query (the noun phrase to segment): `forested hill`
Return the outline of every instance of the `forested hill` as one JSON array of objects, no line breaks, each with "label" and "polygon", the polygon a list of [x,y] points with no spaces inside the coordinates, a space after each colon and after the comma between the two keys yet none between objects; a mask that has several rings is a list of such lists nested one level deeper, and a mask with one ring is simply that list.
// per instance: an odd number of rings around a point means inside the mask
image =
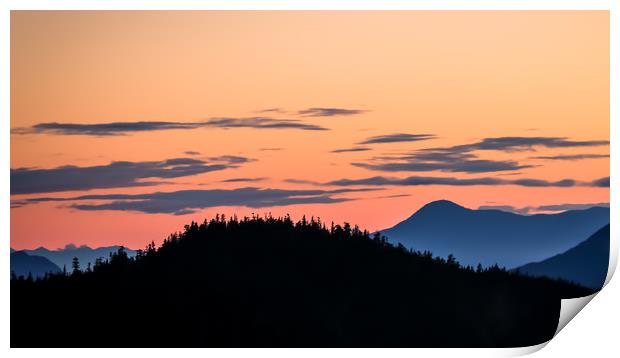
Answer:
[{"label": "forested hill", "polygon": [[552,338],[557,325],[561,298],[589,295],[592,291],[564,282],[541,278],[524,277],[495,268],[487,269],[463,268],[451,257],[447,260],[432,257],[430,253],[411,252],[401,246],[393,246],[379,236],[373,236],[347,225],[326,227],[316,220],[293,222],[288,218],[251,218],[227,220],[219,217],[208,222],[188,224],[183,232],[170,235],[158,249],[152,244],[131,259],[121,250],[106,261],[97,263],[91,271],[48,276],[45,280],[11,280],[11,347],[263,347],[380,347],[523,346],[537,344]]}]

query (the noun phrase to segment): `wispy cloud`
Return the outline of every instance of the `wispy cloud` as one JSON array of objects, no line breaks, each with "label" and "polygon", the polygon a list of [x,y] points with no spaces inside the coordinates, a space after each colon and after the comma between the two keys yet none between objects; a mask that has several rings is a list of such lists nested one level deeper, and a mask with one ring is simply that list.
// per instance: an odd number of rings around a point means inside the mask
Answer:
[{"label": "wispy cloud", "polygon": [[393,198],[408,197],[413,196],[410,194],[393,194],[395,195],[380,196],[375,198],[378,199],[388,199]]},{"label": "wispy cloud", "polygon": [[577,204],[573,203],[569,203],[550,205],[545,205],[536,207],[536,210],[541,211],[555,211],[578,210],[582,210],[587,209],[593,207],[610,207],[609,203],[601,202],[603,203],[579,203]]},{"label": "wispy cloud", "polygon": [[282,181],[287,183],[294,184],[302,184],[317,185],[321,185],[321,183],[316,181],[300,179],[286,179]]},{"label": "wispy cloud", "polygon": [[436,136],[432,134],[416,134],[398,133],[393,134],[383,135],[370,137],[363,141],[357,144],[367,145],[372,144],[390,143],[401,142],[413,142],[427,140],[436,138]]},{"label": "wispy cloud", "polygon": [[355,115],[367,112],[367,110],[355,109],[340,108],[330,107],[313,107],[298,111],[298,114],[302,116],[313,117],[323,117],[344,116],[348,116]]},{"label": "wispy cloud", "polygon": [[592,140],[584,141],[572,140],[565,137],[490,137],[474,143],[460,145],[444,148],[435,148],[431,150],[438,151],[442,150],[448,152],[469,152],[481,150],[493,150],[509,152],[534,150],[536,147],[555,148],[584,147],[591,147],[608,145],[610,141],[602,140]]},{"label": "wispy cloud", "polygon": [[291,119],[278,119],[267,117],[257,117],[237,118],[223,117],[197,122],[164,122],[158,121],[121,122],[99,123],[95,124],[63,123],[52,122],[48,123],[40,123],[31,127],[23,128],[16,128],[12,130],[12,134],[40,134],[73,135],[106,136],[123,135],[131,133],[156,131],[171,130],[188,130],[200,128],[244,128],[267,129],[294,129],[316,131],[329,130],[326,128],[318,125],[305,123],[299,120]]},{"label": "wispy cloud", "polygon": [[73,204],[68,206],[77,210],[92,211],[109,210],[120,211],[135,211],[154,214],[159,213],[179,215],[189,214],[204,208],[223,206],[240,206],[252,208],[262,208],[303,204],[329,204],[355,200],[351,198],[341,197],[335,197],[341,194],[378,190],[374,188],[322,190],[298,190],[264,189],[248,187],[236,189],[226,190],[221,189],[207,190],[185,190],[170,192],[159,192],[144,194],[115,194],[87,195],[65,198],[34,198],[21,201],[22,205],[44,202],[108,201],[107,203],[89,204]]},{"label": "wispy cloud", "polygon": [[[534,167],[530,164],[523,164],[514,160],[501,160],[481,159],[475,152],[493,150],[497,151],[510,152],[532,150],[537,147],[553,148],[598,146],[607,145],[609,141],[578,141],[557,137],[500,137],[496,138],[486,138],[478,142],[448,147],[425,148],[406,154],[401,154],[372,158],[368,162],[360,163],[352,163],[352,165],[375,171],[397,172],[402,171],[419,172],[436,171],[474,173],[497,172],[512,171]],[[562,159],[559,155],[554,159]]]},{"label": "wispy cloud", "polygon": [[261,109],[254,112],[257,113],[276,113],[280,114],[287,113],[287,111],[281,108],[277,107],[271,107],[273,108],[269,108]]},{"label": "wispy cloud", "polygon": [[258,182],[266,180],[268,178],[262,177],[259,177],[255,178],[233,178],[222,180],[221,182],[233,183],[238,182]]},{"label": "wispy cloud", "polygon": [[424,162],[412,161],[386,162],[382,163],[350,163],[354,166],[376,171],[398,172],[403,171],[423,172],[428,171],[439,171],[454,172],[477,173],[509,171],[533,167],[529,165],[522,165],[517,162],[509,160],[505,161],[487,160],[475,159],[477,160],[428,161]]},{"label": "wispy cloud", "polygon": [[69,191],[124,187],[149,186],[161,184],[162,183],[144,180],[149,178],[168,179],[189,176],[232,168],[236,168],[240,165],[252,160],[248,158],[237,156],[222,156],[209,158],[205,160],[190,158],[176,158],[159,161],[129,162],[125,161],[119,161],[104,165],[86,167],[70,166],[64,166],[48,169],[23,168],[11,169],[10,174],[10,189],[11,195]]},{"label": "wispy cloud", "polygon": [[352,147],[354,148],[349,148],[332,150],[331,153],[338,153],[357,152],[368,151],[372,149],[368,147]]},{"label": "wispy cloud", "polygon": [[118,135],[135,132],[158,131],[165,130],[186,129],[193,129],[201,127],[204,122],[174,122],[152,121],[140,121],[136,122],[117,122],[90,124],[49,122],[50,123],[40,123],[30,127],[24,128],[16,128],[11,131],[12,134],[37,134],[41,133],[61,135],[81,135],[104,136]]},{"label": "wispy cloud", "polygon": [[195,151],[185,151],[184,154],[188,155],[197,156],[195,155],[199,155],[202,153]]},{"label": "wispy cloud", "polygon": [[246,128],[269,129],[295,129],[315,131],[329,130],[327,128],[312,124],[308,124],[298,120],[290,119],[275,119],[267,117],[252,117],[250,118],[215,118],[203,123],[205,127],[234,128]]},{"label": "wispy cloud", "polygon": [[450,151],[446,151],[439,149],[423,149],[409,154],[402,154],[372,158],[369,163],[351,163],[352,165],[371,170],[392,172],[405,171],[423,172],[428,171],[463,172],[474,173],[512,171],[532,167],[528,165],[521,164],[513,160],[498,160],[480,159],[475,155],[468,152]]},{"label": "wispy cloud", "polygon": [[609,154],[576,154],[572,155],[560,155],[540,156],[532,157],[532,159],[553,160],[573,161],[577,160],[592,159],[605,158],[609,158]]},{"label": "wispy cloud", "polygon": [[529,206],[520,208],[508,205],[485,205],[478,208],[480,210],[498,210],[526,215],[526,214],[530,214],[544,212],[561,212],[571,210],[584,210],[596,207],[604,207],[609,208],[609,203],[602,202],[604,203],[578,203],[560,204],[536,206]]},{"label": "wispy cloud", "polygon": [[358,179],[343,179],[322,183],[320,185],[339,186],[412,186],[435,185],[458,186],[464,186],[481,185],[485,186],[504,185],[514,185],[528,187],[562,187],[585,186],[595,186],[594,182],[581,182],[571,179],[567,179],[556,181],[550,181],[539,179],[532,179],[526,178],[510,180],[494,177],[466,178],[445,177],[423,176],[411,176],[403,178],[395,178],[380,176]]},{"label": "wispy cloud", "polygon": [[604,177],[593,181],[592,184],[592,186],[599,187],[610,187],[610,177]]},{"label": "wispy cloud", "polygon": [[529,214],[531,209],[530,207],[522,208],[518,208],[513,206],[507,205],[485,205],[478,207],[478,210],[496,210],[525,215]]}]

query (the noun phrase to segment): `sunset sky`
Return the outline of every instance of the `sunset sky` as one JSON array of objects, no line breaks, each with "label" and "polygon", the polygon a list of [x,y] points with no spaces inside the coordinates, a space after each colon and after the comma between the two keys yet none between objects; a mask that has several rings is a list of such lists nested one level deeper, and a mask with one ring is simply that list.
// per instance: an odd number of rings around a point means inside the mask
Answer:
[{"label": "sunset sky", "polygon": [[152,240],[157,243],[192,220],[201,221],[218,213],[245,215],[262,214],[321,217],[323,221],[348,222],[370,230],[384,229],[402,221],[431,200],[448,199],[470,208],[492,207],[524,213],[549,212],[609,203],[609,15],[608,11],[482,12],[290,12],[286,11],[198,12],[13,12],[11,21],[11,247],[18,249],[39,247],[57,248],[70,244],[96,246],[121,244],[140,249]]}]

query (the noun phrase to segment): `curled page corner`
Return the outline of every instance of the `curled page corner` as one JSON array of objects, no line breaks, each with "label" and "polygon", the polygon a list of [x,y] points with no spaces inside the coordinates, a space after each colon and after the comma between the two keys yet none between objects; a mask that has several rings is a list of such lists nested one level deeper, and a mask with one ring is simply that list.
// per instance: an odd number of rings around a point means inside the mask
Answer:
[{"label": "curled page corner", "polygon": [[567,299],[561,299],[561,306],[560,315],[557,328],[554,337],[592,300],[600,291],[592,294],[591,295],[577,298]]},{"label": "curled page corner", "polygon": [[529,355],[534,353],[537,352],[545,347],[549,342],[550,341],[547,341],[542,343],[535,345],[524,347],[511,348],[507,349],[506,350],[502,356],[507,357],[519,357]]},{"label": "curled page corner", "polygon": [[536,345],[525,347],[521,347],[509,350],[505,356],[509,356],[511,357],[528,355],[536,352],[542,349],[580,312],[600,291],[598,291],[590,295],[578,298],[564,299],[561,300],[561,305],[560,314],[556,331],[551,339],[545,342]]},{"label": "curled page corner", "polygon": [[[588,296],[569,299],[561,299],[561,306],[560,315],[557,328],[554,337],[598,294],[605,288],[612,278],[615,272],[618,262],[618,241],[612,239],[617,235],[615,235],[613,229],[612,229],[610,237],[610,254],[607,275],[604,283],[600,290]],[[545,343],[541,348],[544,347]]]}]

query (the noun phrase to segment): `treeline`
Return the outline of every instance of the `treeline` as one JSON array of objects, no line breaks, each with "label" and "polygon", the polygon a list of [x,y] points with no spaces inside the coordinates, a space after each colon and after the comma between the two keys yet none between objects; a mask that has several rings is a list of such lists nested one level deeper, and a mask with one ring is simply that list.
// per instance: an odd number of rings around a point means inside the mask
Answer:
[{"label": "treeline", "polygon": [[130,259],[122,248],[105,260],[99,260],[91,267],[82,268],[76,259],[70,272],[48,275],[41,279],[17,278],[11,280],[11,345],[15,347],[76,347],[264,347],[422,346],[439,347],[464,346],[520,346],[537,344],[551,338],[556,329],[561,298],[589,295],[592,291],[566,282],[521,276],[497,267],[462,267],[452,255],[445,259],[390,244],[384,237],[348,225],[326,225],[319,219],[292,221],[290,217],[251,217],[227,219],[219,215],[212,220],[186,225],[182,232],[171,234],[158,248],[153,242]]}]

